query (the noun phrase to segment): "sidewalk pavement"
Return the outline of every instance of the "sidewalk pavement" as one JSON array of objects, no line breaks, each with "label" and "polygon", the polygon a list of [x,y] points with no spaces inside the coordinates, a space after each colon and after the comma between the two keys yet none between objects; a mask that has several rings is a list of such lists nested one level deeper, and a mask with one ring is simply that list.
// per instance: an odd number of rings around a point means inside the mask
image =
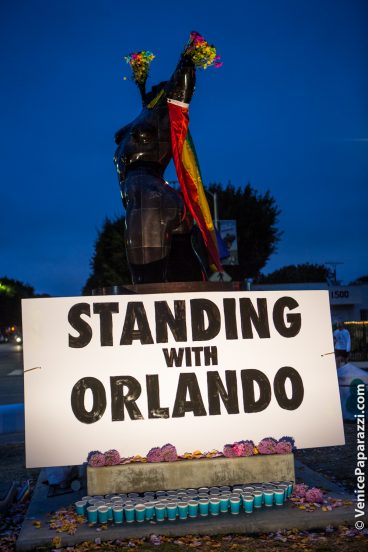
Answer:
[{"label": "sidewalk pavement", "polygon": [[[354,505],[345,505],[326,512],[319,509],[309,512],[295,508],[290,501],[282,507],[263,508],[248,515],[243,512],[239,515],[223,514],[219,516],[182,521],[167,521],[159,523],[151,522],[136,523],[108,526],[106,530],[98,531],[96,527],[90,527],[87,523],[80,525],[74,535],[56,532],[48,527],[48,514],[71,505],[87,493],[85,486],[79,491],[47,498],[48,486],[41,482],[46,479],[44,469],[40,475],[24,522],[16,544],[16,551],[33,551],[36,547],[49,545],[55,536],[61,537],[61,547],[72,546],[85,541],[93,542],[98,538],[102,542],[111,540],[147,537],[153,533],[161,535],[174,536],[181,536],[189,534],[207,535],[236,533],[241,534],[252,534],[260,532],[272,532],[285,529],[297,528],[301,530],[309,530],[322,529],[329,525],[335,526],[343,524],[354,525]],[[355,499],[339,486],[324,478],[297,460],[295,466],[297,480],[301,480],[310,486],[318,486],[327,491],[328,495],[348,501]]]}]

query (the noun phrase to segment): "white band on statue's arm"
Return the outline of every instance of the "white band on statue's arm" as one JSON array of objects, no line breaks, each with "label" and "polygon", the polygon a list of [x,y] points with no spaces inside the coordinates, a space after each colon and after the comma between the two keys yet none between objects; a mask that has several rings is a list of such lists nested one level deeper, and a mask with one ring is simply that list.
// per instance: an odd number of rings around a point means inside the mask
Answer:
[{"label": "white band on statue's arm", "polygon": [[188,108],[190,104],[182,102],[174,99],[168,98],[167,101],[169,103],[171,103],[179,106],[184,108]]}]

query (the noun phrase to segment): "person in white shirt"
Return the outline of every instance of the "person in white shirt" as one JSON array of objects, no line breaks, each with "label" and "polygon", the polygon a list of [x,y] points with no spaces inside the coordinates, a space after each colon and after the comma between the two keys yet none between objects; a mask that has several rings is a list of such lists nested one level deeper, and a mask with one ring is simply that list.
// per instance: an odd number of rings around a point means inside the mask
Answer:
[{"label": "person in white shirt", "polygon": [[333,334],[336,360],[338,364],[347,362],[348,358],[351,348],[351,342],[350,335],[349,331],[345,328],[343,323],[339,322],[336,329]]}]

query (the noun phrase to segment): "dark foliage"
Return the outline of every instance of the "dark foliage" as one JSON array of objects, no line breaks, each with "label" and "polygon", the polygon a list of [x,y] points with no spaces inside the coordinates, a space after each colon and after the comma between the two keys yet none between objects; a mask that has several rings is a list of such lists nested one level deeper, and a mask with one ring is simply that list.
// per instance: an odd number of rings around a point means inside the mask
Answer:
[{"label": "dark foliage", "polygon": [[106,218],[101,229],[98,234],[95,244],[95,251],[91,261],[92,273],[88,279],[82,291],[84,295],[88,295],[92,294],[92,290],[101,287],[105,287],[117,285],[122,285],[131,283],[125,251],[124,237],[125,217],[119,217],[114,220]]},{"label": "dark foliage", "polygon": [[261,275],[256,282],[260,283],[309,283],[326,282],[330,275],[330,270],[325,265],[305,263],[306,264],[293,265],[289,265],[281,268],[267,275]]}]

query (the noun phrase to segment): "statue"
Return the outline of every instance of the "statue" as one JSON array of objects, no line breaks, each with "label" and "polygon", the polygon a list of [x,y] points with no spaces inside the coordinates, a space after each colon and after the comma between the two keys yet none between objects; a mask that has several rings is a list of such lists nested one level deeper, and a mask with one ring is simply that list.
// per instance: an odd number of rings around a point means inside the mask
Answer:
[{"label": "statue", "polygon": [[[126,225],[125,238],[127,257],[133,284],[163,282],[167,280],[167,268],[173,235],[190,233],[195,218],[207,248],[212,250],[211,262],[220,271],[221,266],[216,249],[214,228],[198,170],[195,166],[194,175],[190,175],[188,184],[188,169],[182,162],[185,152],[189,155],[191,146],[183,143],[190,140],[188,133],[188,106],[192,98],[195,86],[196,67],[221,66],[214,47],[209,45],[198,33],[193,32],[175,70],[170,79],[152,87],[151,92],[146,92],[145,86],[149,65],[154,57],[152,53],[146,51],[130,54],[126,59],[133,70],[134,78],[142,97],[142,111],[133,121],[119,130],[115,136],[117,147],[114,160],[117,169],[123,203],[126,211]],[[173,156],[183,193],[176,192],[164,179],[164,172]],[[208,273],[208,265],[199,251],[202,246],[197,231],[197,255],[201,263],[202,272]]]}]

